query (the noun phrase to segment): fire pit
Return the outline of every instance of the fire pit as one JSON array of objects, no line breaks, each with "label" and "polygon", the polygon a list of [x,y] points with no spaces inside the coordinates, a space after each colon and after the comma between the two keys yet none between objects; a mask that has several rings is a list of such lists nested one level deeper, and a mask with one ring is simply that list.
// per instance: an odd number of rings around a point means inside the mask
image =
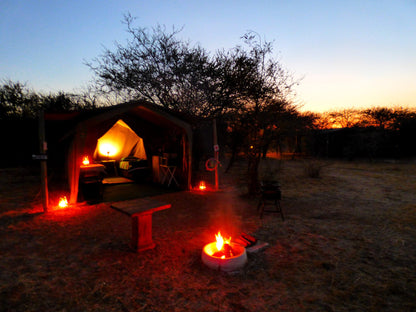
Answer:
[{"label": "fire pit", "polygon": [[244,247],[238,244],[231,242],[231,238],[225,240],[221,235],[219,231],[216,237],[216,241],[205,245],[202,251],[201,257],[203,263],[212,269],[219,270],[226,272],[230,272],[239,270],[246,264],[247,260],[247,256],[246,251]]}]

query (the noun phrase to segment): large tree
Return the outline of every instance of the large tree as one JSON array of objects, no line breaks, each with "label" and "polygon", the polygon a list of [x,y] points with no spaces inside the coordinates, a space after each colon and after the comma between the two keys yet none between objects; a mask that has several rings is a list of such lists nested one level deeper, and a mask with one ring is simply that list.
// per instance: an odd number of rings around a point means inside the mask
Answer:
[{"label": "large tree", "polygon": [[86,64],[96,73],[96,82],[100,89],[125,95],[130,98],[143,98],[173,110],[195,116],[224,118],[231,122],[232,131],[244,130],[245,141],[252,147],[249,154],[249,193],[255,192],[258,175],[258,167],[262,150],[267,142],[271,127],[277,123],[277,118],[285,113],[296,110],[289,99],[295,83],[291,76],[273,56],[271,43],[262,41],[256,33],[251,32],[243,36],[244,46],[238,46],[227,51],[221,50],[212,55],[198,45],[194,46],[177,38],[180,30],[174,28],[168,33],[165,27],[158,26],[150,30],[133,26],[134,19],[128,14],[124,20],[131,38],[126,45],[116,44],[116,50],[112,51],[106,48],[101,56]]},{"label": "large tree", "polygon": [[236,113],[240,118],[235,119],[236,125],[235,129],[246,133],[248,152],[248,193],[255,194],[259,186],[258,171],[261,157],[266,151],[272,139],[277,140],[283,129],[282,124],[290,116],[296,115],[297,111],[291,100],[294,85],[298,83],[293,78],[273,56],[272,51],[272,44],[268,42],[262,42],[261,38],[254,31],[242,36],[249,49],[247,50],[237,46],[226,59],[235,67],[230,71],[233,75],[232,84],[237,100],[241,103],[240,108]]},{"label": "large tree", "polygon": [[86,64],[95,72],[97,86],[104,91],[114,92],[129,99],[142,98],[170,109],[187,113],[191,115],[206,116],[218,113],[222,105],[212,99],[216,91],[220,81],[217,77],[218,73],[207,52],[199,46],[191,46],[189,42],[182,41],[176,37],[181,30],[174,28],[169,32],[164,27],[158,26],[150,30],[142,27],[134,27],[133,23],[134,19],[130,15],[126,15],[124,21],[131,39],[124,45],[117,43],[115,52],[106,48],[100,57]]},{"label": "large tree", "polygon": [[134,26],[134,18],[130,15],[126,15],[124,19],[130,38],[125,45],[116,42],[115,51],[105,48],[102,55],[85,64],[95,73],[97,86],[102,90],[123,95],[129,99],[136,98],[142,98],[171,109],[199,116],[218,116],[231,109],[239,109],[244,106],[251,106],[260,104],[260,98],[286,95],[288,90],[288,76],[279,62],[267,58],[271,54],[272,47],[270,43],[261,44],[255,41],[252,33],[244,36],[246,42],[249,46],[249,51],[239,46],[227,51],[218,51],[212,56],[199,45],[193,45],[177,37],[181,30],[174,27],[169,31],[160,25],[151,29]]}]

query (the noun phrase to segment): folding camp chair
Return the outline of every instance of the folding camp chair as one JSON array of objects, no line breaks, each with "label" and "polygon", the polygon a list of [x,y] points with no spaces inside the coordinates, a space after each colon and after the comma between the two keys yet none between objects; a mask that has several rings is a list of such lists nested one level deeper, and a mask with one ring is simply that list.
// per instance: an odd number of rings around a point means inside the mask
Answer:
[{"label": "folding camp chair", "polygon": [[[282,219],[284,222],[284,216],[282,208],[280,203],[281,197],[281,192],[279,183],[276,181],[262,181],[260,185],[260,198],[259,203],[257,209],[260,214],[260,218],[264,218],[263,217],[264,212],[280,213]],[[265,206],[273,206],[274,209],[265,210]]]}]

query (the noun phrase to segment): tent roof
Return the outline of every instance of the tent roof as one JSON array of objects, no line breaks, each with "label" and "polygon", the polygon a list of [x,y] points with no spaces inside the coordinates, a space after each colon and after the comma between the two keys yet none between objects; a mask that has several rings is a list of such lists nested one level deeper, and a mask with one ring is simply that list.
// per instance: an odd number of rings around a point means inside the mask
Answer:
[{"label": "tent roof", "polygon": [[190,128],[189,124],[175,116],[174,116],[172,112],[168,111],[162,107],[142,100],[143,101],[133,101],[113,106],[100,109],[97,110],[97,115],[87,120],[88,123],[100,122],[104,120],[112,117],[117,114],[128,113],[139,116],[150,121],[151,122],[156,125],[166,127],[171,127],[173,126],[185,129]]},{"label": "tent roof", "polygon": [[74,113],[54,114],[46,114],[44,119],[52,121],[59,121],[64,120],[68,121],[69,131],[64,135],[63,139],[72,135],[80,129],[91,129],[101,125],[104,123],[108,123],[108,130],[118,119],[122,119],[126,114],[134,117],[136,116],[149,122],[158,127],[182,129],[187,135],[189,140],[192,141],[192,126],[181,117],[179,117],[173,112],[163,107],[144,100],[136,100],[107,107],[102,107],[92,110],[83,111]]}]

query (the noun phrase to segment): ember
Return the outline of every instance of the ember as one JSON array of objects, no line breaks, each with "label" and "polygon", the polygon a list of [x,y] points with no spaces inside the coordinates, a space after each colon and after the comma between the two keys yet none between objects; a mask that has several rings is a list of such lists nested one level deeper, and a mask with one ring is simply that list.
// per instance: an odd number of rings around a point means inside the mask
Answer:
[{"label": "ember", "polygon": [[222,259],[229,258],[234,256],[234,252],[232,247],[228,244],[224,244],[223,248],[219,251],[215,252],[212,256],[221,258]]}]

